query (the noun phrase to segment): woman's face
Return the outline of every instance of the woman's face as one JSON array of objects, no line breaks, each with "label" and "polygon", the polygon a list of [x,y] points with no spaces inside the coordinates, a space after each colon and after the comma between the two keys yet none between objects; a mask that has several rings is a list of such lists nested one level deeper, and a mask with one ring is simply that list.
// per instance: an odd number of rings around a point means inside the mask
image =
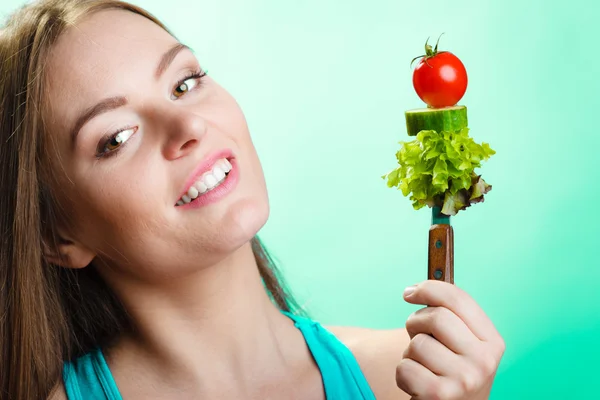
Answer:
[{"label": "woman's face", "polygon": [[250,240],[266,222],[269,209],[263,173],[242,112],[234,99],[214,81],[203,73],[195,56],[161,28],[146,18],[127,11],[111,10],[96,13],[67,31],[53,48],[47,65],[48,93],[44,120],[58,151],[51,161],[58,185],[54,188],[60,204],[68,211],[73,222],[65,229],[69,236],[105,263],[127,274],[154,279],[179,275],[217,262]]}]

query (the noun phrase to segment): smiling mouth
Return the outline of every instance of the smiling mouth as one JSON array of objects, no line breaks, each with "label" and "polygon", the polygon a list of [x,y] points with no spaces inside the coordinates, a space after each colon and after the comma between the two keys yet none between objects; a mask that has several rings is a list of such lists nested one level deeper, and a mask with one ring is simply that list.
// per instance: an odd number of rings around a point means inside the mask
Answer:
[{"label": "smiling mouth", "polygon": [[227,158],[223,158],[218,160],[213,166],[212,169],[206,172],[192,184],[186,193],[177,201],[176,206],[183,206],[202,196],[221,185],[226,179],[232,168],[231,164]]}]

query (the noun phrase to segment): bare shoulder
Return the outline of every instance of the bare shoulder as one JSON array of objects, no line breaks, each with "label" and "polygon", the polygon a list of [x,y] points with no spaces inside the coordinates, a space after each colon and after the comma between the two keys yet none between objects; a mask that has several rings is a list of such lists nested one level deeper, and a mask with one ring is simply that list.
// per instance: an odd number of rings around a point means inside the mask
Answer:
[{"label": "bare shoulder", "polygon": [[404,328],[387,330],[381,330],[353,327],[328,326],[327,329],[349,348],[357,360],[377,399],[382,400],[409,400],[410,396],[397,387],[395,377],[396,367],[400,361],[403,353],[410,341],[410,337]]},{"label": "bare shoulder", "polygon": [[64,387],[63,383],[59,382],[50,394],[47,400],[68,400]]}]

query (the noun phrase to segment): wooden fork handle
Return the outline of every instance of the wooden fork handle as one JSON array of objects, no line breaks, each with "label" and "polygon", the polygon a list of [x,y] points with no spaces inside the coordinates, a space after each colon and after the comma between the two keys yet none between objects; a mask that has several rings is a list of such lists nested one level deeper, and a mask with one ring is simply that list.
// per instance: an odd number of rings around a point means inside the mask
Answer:
[{"label": "wooden fork handle", "polygon": [[437,224],[431,226],[429,232],[428,265],[428,279],[443,281],[454,284],[454,244],[453,229],[451,225],[447,224]]}]

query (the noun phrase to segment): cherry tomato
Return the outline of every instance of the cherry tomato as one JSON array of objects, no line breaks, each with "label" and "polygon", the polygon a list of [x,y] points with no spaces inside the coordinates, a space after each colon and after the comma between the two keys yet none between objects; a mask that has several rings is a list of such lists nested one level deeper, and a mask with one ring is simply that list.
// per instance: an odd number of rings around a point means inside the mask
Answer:
[{"label": "cherry tomato", "polygon": [[434,50],[426,43],[426,55],[422,57],[413,73],[413,85],[418,95],[429,107],[438,108],[453,106],[457,104],[466,92],[467,85],[468,81],[466,69],[460,59],[453,54],[447,51],[441,52],[437,52],[437,43]]}]

